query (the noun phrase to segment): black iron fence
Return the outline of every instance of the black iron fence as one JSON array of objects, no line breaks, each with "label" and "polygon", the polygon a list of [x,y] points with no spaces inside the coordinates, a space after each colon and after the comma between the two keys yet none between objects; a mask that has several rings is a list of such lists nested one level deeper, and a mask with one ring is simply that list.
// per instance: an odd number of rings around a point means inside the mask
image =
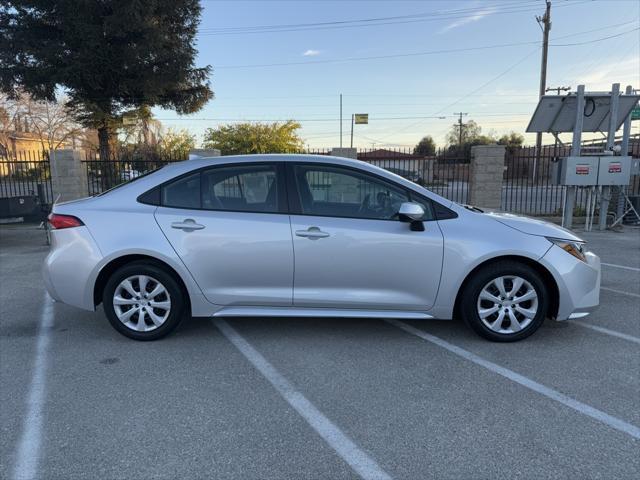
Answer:
[{"label": "black iron fence", "polygon": [[83,163],[86,169],[87,177],[87,188],[89,195],[93,196],[130,180],[174,162],[182,161],[188,158],[186,153],[175,155],[143,155],[127,152],[117,152],[108,160],[100,159],[94,152],[87,152]]},{"label": "black iron fence", "polygon": [[427,188],[435,193],[454,201],[467,204],[468,198],[469,166],[470,162],[468,156],[460,156],[454,155],[447,149],[442,149],[429,156],[425,156],[414,154],[409,150],[391,150],[387,152],[383,150],[367,150],[358,153],[358,159],[362,160],[390,171]]},{"label": "black iron fence", "polygon": [[37,151],[25,151],[0,156],[0,218],[15,217],[34,217],[44,216],[54,200],[51,183],[50,163],[48,157],[45,153]]},{"label": "black iron fence", "polygon": [[[469,166],[469,157],[457,155],[448,149],[439,149],[432,155],[421,155],[413,153],[413,149],[403,149],[399,148],[389,149],[362,149],[357,152],[357,159],[385,169],[427,188],[437,194],[454,201],[467,204],[468,198]],[[330,155],[330,150],[307,150],[302,153],[321,155]]]},{"label": "black iron fence", "polygon": [[[534,215],[559,215],[564,201],[565,188],[554,183],[559,158],[569,155],[570,147],[562,145],[549,145],[536,152],[535,147],[506,147],[505,166],[501,191],[501,210]],[[458,155],[450,149],[439,149],[431,155],[417,155],[410,149],[364,149],[357,152],[358,159],[381,167],[421,185],[446,198],[461,203],[468,203],[470,159],[468,155]],[[117,152],[111,160],[101,160],[89,154],[84,162],[86,168],[89,194],[94,195],[170,163],[187,159],[187,153],[173,156],[150,155],[124,151]],[[575,212],[578,216],[584,213],[594,192],[592,188],[578,188]],[[634,135],[630,144],[631,155],[640,159],[640,135]],[[635,176],[628,190],[631,196],[640,196],[640,177]],[[330,149],[318,149],[299,152],[320,155],[330,155]],[[591,141],[584,145],[585,149],[602,150],[603,144]],[[611,203],[612,207],[618,203],[615,197]]]},{"label": "black iron fence", "polygon": [[[501,209],[505,211],[522,213],[530,215],[560,215],[564,199],[565,187],[555,184],[554,179],[557,174],[558,159],[570,155],[570,146],[564,145],[543,146],[539,154],[534,147],[527,147],[507,148],[505,159],[505,168],[503,180]],[[577,193],[574,214],[579,216],[585,213],[591,197],[597,194],[594,188],[588,187],[577,188]],[[604,141],[590,141],[583,144],[583,154],[591,149],[594,153],[604,151]],[[633,135],[629,146],[630,154],[635,158],[640,158],[640,135]],[[640,180],[636,175],[632,180],[628,191],[630,195],[640,195]],[[612,209],[617,203],[617,196],[610,204]],[[614,189],[614,196],[618,194],[618,189]]]},{"label": "black iron fence", "polygon": [[[553,180],[557,165],[558,158],[563,155],[556,146],[543,146],[539,155],[534,147],[508,148],[506,152],[501,202],[501,209],[506,211],[523,213],[531,215],[551,215],[560,214],[563,203],[564,187],[555,184]],[[576,202],[576,208],[578,212],[586,207],[587,197],[585,192],[580,190]]]},{"label": "black iron fence", "polygon": [[[468,197],[469,159],[453,155],[445,149],[441,150],[430,156],[414,155],[410,149],[370,149],[358,151],[358,159],[386,169],[423,186],[438,194],[455,201],[465,203]],[[86,169],[89,195],[95,195],[167,164],[185,160],[188,155],[166,156],[141,156],[116,154],[109,160],[101,160],[95,154],[89,153],[83,163]],[[318,155],[330,155],[330,150],[319,149],[300,152]]]}]

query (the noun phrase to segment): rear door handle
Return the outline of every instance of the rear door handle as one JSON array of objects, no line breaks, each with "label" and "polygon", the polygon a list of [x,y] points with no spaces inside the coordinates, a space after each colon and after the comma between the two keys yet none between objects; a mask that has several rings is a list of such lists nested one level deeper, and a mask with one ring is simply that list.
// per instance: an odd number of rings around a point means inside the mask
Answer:
[{"label": "rear door handle", "polygon": [[296,236],[308,238],[314,240],[314,239],[325,238],[330,236],[330,234],[322,231],[317,227],[313,226],[315,227],[310,227],[306,230],[299,230],[295,231]]},{"label": "rear door handle", "polygon": [[192,219],[186,219],[181,222],[172,222],[171,227],[175,229],[180,229],[185,231],[189,231],[200,230],[205,228],[205,226],[197,223]]}]

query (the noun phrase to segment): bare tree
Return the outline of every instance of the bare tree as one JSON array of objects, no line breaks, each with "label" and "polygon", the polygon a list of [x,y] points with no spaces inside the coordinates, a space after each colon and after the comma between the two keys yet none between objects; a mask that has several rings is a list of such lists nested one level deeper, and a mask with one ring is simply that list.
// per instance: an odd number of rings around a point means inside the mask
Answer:
[{"label": "bare tree", "polygon": [[70,142],[73,143],[74,137],[78,136],[83,129],[74,119],[65,105],[67,98],[60,98],[55,102],[39,102],[28,98],[27,102],[29,127],[32,133],[36,134],[39,138],[42,147],[45,151],[58,149],[63,145]]},{"label": "bare tree", "polygon": [[55,150],[79,137],[82,132],[82,128],[73,118],[69,111],[65,106],[66,98],[59,98],[54,102],[36,101],[26,94],[22,94],[15,99],[4,96],[0,97],[0,144],[8,153],[13,149],[11,138],[17,132],[30,133],[38,141],[43,151]]},{"label": "bare tree", "polygon": [[13,100],[3,95],[0,98],[0,150],[9,155],[13,154],[12,134],[15,130],[17,125],[21,123],[21,116],[25,115],[26,110],[20,99]]}]

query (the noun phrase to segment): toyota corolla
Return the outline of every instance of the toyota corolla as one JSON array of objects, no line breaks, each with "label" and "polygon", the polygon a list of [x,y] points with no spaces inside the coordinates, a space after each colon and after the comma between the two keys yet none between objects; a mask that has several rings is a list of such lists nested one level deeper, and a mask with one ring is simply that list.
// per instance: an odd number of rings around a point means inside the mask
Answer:
[{"label": "toyota corolla", "polygon": [[453,202],[386,170],[358,161],[334,157],[302,155],[252,155],[190,160],[167,166],[94,197],[55,205],[50,216],[51,248],[44,265],[44,277],[48,292],[57,301],[92,311],[100,304],[113,328],[135,340],[153,340],[167,335],[186,317],[348,317],[418,319],[448,319],[460,317],[478,334],[493,341],[516,341],[533,334],[547,317],[559,320],[584,317],[599,304],[600,261],[574,233],[544,221],[510,215],[486,213]]}]

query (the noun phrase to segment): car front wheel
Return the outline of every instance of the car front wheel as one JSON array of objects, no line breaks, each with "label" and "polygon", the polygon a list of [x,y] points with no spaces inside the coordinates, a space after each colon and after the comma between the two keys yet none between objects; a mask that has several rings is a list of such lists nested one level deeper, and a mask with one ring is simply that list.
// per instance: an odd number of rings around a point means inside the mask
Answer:
[{"label": "car front wheel", "polygon": [[154,264],[143,262],[136,262],[124,266],[117,270],[109,279],[104,289],[103,298],[104,309],[110,323],[117,331],[130,338],[137,340],[155,340],[165,336],[175,329],[182,319],[184,314],[184,303],[182,290],[172,275]]},{"label": "car front wheel", "polygon": [[533,268],[521,263],[510,261],[504,261],[481,268],[470,280],[465,287],[459,306],[463,319],[472,329],[485,338],[493,341],[508,342],[524,339],[534,333],[543,324],[548,308],[548,291],[540,275]]}]

